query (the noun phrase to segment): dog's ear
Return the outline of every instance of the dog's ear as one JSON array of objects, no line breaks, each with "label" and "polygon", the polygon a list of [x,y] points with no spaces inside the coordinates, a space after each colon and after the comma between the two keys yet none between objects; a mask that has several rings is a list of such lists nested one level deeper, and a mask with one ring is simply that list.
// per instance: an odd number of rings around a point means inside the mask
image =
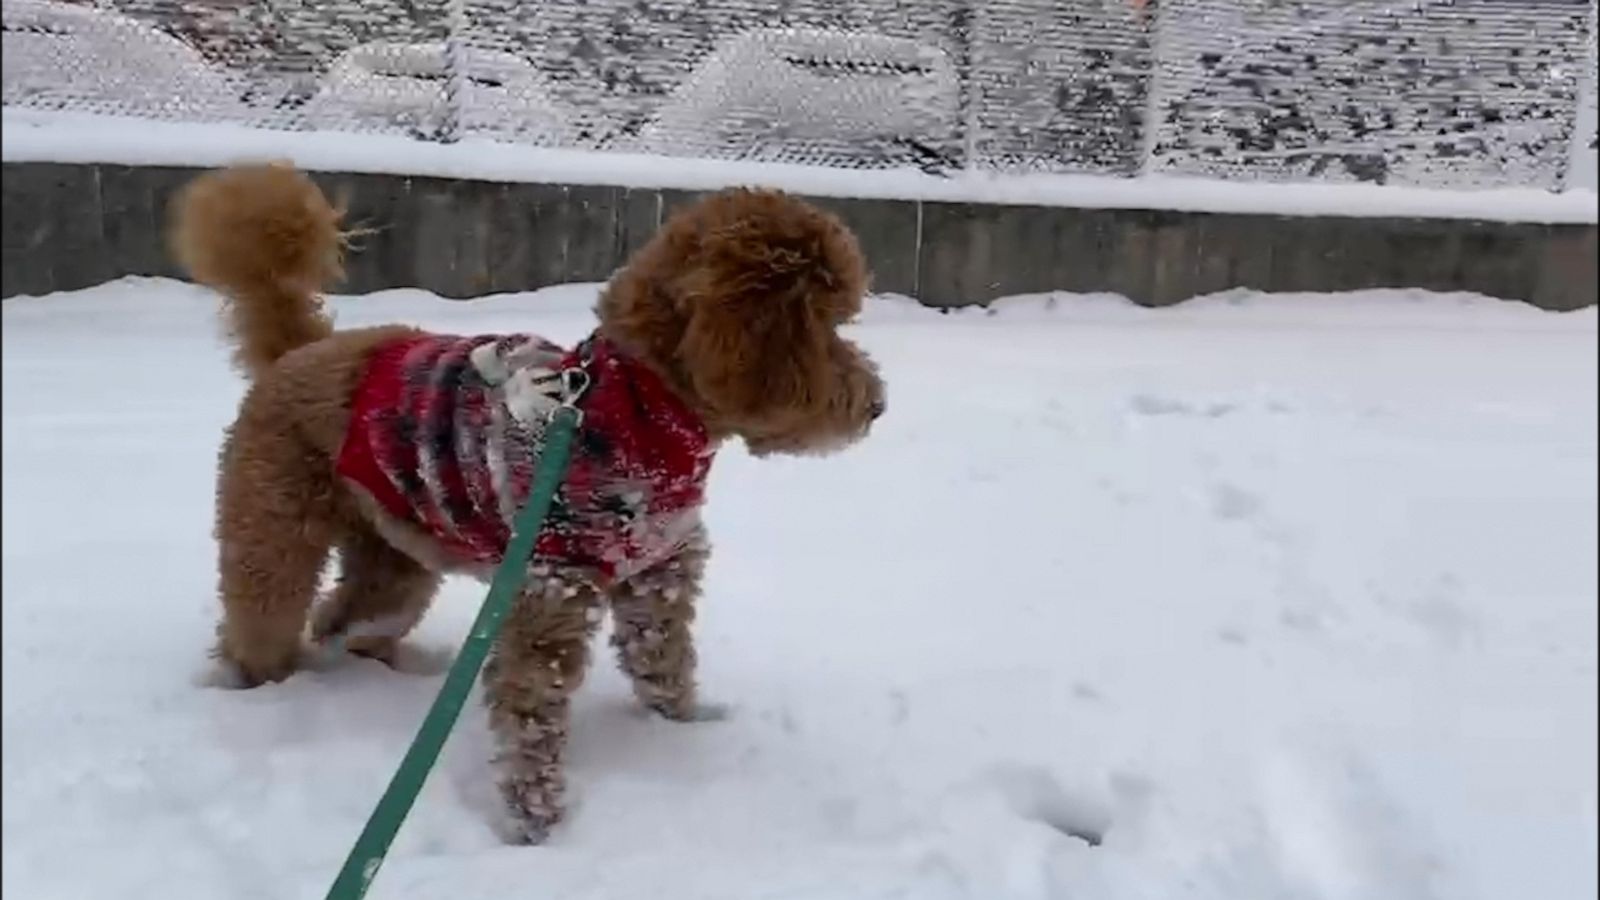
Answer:
[{"label": "dog's ear", "polygon": [[789,412],[798,411],[823,400],[829,391],[830,364],[828,340],[831,329],[823,304],[817,303],[809,284],[780,282],[746,273],[734,281],[723,281],[718,267],[704,267],[689,273],[679,291],[684,327],[677,355],[695,393],[716,415],[737,429]]},{"label": "dog's ear", "polygon": [[682,329],[675,355],[681,372],[702,404],[732,429],[747,433],[824,408],[837,388],[834,356],[835,328],[859,311],[867,280],[865,262],[853,235],[838,219],[805,202],[777,191],[735,189],[712,195],[671,222],[664,228],[663,245],[675,260],[670,293]]}]

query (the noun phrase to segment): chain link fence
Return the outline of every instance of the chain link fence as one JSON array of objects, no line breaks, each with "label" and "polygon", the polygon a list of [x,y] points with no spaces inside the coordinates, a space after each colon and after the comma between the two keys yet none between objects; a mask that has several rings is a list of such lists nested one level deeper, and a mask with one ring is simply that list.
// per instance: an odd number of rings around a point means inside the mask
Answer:
[{"label": "chain link fence", "polygon": [[275,129],[400,133],[431,141],[483,138],[554,148],[801,163],[850,168],[916,167],[940,175],[964,170],[1196,175],[1239,180],[1324,180],[1455,187],[1522,186],[1559,190],[1577,181],[1593,185],[1596,0],[861,0],[848,4],[817,0],[186,0],[3,0],[4,105],[179,121],[234,122]]}]

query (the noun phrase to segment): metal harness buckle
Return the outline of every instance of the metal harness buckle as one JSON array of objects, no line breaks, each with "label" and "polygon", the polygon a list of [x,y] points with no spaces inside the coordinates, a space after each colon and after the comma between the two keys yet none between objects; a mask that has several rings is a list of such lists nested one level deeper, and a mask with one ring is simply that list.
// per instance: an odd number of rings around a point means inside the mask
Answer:
[{"label": "metal harness buckle", "polygon": [[593,382],[590,375],[582,366],[563,369],[558,373],[560,394],[557,405],[547,414],[547,422],[553,421],[555,414],[563,409],[571,411],[575,415],[574,426],[579,428],[583,423],[584,414],[577,404]]}]

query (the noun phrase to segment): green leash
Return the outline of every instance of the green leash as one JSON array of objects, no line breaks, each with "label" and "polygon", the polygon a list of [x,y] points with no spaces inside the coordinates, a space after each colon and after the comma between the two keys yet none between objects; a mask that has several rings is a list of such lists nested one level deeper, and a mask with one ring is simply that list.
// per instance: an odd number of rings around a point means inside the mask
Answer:
[{"label": "green leash", "polygon": [[327,895],[327,900],[357,900],[365,896],[451,731],[490,648],[526,579],[526,565],[567,466],[574,434],[583,417],[571,403],[576,399],[570,393],[567,400],[552,412],[528,500],[514,520],[513,533],[501,564],[496,569],[485,601],[436,698],[388,786],[368,820]]}]

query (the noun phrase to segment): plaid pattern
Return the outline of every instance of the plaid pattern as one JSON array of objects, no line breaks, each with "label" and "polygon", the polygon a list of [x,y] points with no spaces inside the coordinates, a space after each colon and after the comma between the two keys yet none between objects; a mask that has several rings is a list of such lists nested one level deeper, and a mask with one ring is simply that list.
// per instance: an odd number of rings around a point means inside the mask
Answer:
[{"label": "plaid pattern", "polygon": [[669,558],[696,535],[706,479],[715,450],[701,421],[653,371],[594,336],[573,352],[530,335],[418,335],[383,344],[371,356],[353,398],[350,426],[336,464],[336,472],[366,492],[391,515],[427,532],[459,562],[494,565],[501,562],[516,512],[526,500],[545,435],[547,414],[559,401],[559,371],[582,364],[592,380],[579,404],[586,416],[574,444],[572,460],[535,549],[533,564],[589,568],[609,579],[624,578]]}]

